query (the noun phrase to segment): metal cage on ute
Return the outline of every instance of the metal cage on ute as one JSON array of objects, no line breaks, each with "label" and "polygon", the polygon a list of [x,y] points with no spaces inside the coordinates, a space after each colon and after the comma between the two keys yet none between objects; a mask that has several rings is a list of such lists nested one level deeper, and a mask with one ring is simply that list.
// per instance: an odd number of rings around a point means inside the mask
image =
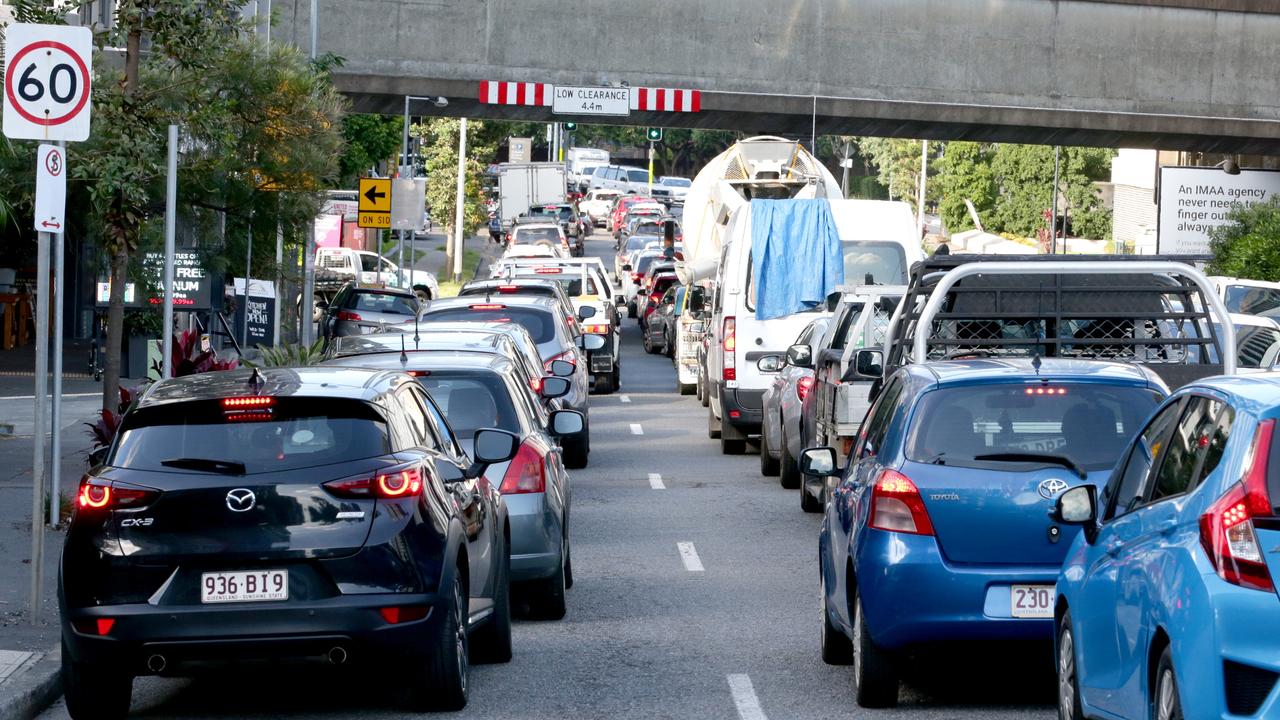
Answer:
[{"label": "metal cage on ute", "polygon": [[1236,353],[1234,330],[1226,308],[1207,277],[1187,262],[1199,258],[1121,257],[1099,260],[1092,256],[981,256],[954,255],[930,258],[913,266],[907,293],[893,315],[884,347],[884,377],[908,363],[974,357],[1054,357],[1108,360],[1146,364],[1173,388],[1204,376],[1235,373]]}]

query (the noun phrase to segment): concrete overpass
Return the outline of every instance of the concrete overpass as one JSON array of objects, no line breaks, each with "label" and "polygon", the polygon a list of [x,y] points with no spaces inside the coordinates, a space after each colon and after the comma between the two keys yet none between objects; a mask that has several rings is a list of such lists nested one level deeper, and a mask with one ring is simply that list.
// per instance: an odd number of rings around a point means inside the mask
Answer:
[{"label": "concrete overpass", "polygon": [[[716,128],[806,137],[810,132],[1077,145],[1120,146],[1280,155],[1280,3],[1275,0],[378,0],[318,0],[318,50],[346,58],[334,79],[361,112],[400,113],[404,95],[447,95],[448,108],[414,104],[413,114]],[[495,80],[586,86],[649,86],[702,91],[700,113],[636,112],[621,118],[553,116],[549,107],[480,104],[478,83]],[[310,0],[274,0],[278,21],[272,38],[309,48]]]}]

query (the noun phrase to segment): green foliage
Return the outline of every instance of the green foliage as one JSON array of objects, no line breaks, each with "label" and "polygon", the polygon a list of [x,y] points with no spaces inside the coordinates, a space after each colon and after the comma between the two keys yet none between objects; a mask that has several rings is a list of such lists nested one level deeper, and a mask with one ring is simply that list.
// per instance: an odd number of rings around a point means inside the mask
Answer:
[{"label": "green foliage", "polygon": [[[460,120],[452,118],[433,118],[411,127],[410,131],[413,136],[420,138],[427,171],[426,197],[435,221],[444,226],[448,236],[452,237],[456,215],[456,189],[458,174],[458,152]],[[487,222],[486,199],[483,187],[483,171],[497,150],[484,130],[486,123],[470,121],[468,125],[468,144],[464,176],[463,236],[468,239]]]},{"label": "green foliage", "polygon": [[[921,142],[917,140],[870,137],[858,138],[859,152],[876,166],[880,184],[887,187],[892,198],[909,202],[914,206],[917,202],[921,157]],[[935,200],[938,193],[936,184],[930,182],[926,189],[926,203]],[[930,166],[936,156],[936,145],[930,145]]]},{"label": "green foliage", "polygon": [[1265,202],[1238,206],[1230,210],[1228,223],[1211,230],[1211,251],[1213,258],[1208,269],[1211,274],[1265,281],[1280,281],[1280,212],[1280,198],[1274,197]]},{"label": "green foliage", "polygon": [[[991,230],[1009,232],[1024,236],[1031,236],[1048,227],[1044,215],[1051,205],[1054,165],[1054,149],[1050,146],[1002,144],[997,146],[990,163],[999,191]],[[1059,187],[1074,236],[1105,239],[1110,235],[1110,213],[1102,207],[1094,182],[1108,177],[1113,151],[1106,149],[1070,147],[1061,150]]]},{"label": "green foliage", "polygon": [[386,116],[366,114],[349,114],[342,121],[342,135],[346,147],[340,158],[340,178],[342,187],[354,188],[359,177],[366,176],[370,170],[382,162],[389,160],[394,167],[402,149],[403,118],[399,116]]},{"label": "green foliage", "polygon": [[991,162],[993,151],[991,146],[973,142],[951,142],[946,144],[944,154],[939,163],[938,183],[940,192],[939,211],[944,227],[951,233],[972,229],[974,225],[964,201],[968,199],[973,203],[981,219],[989,217],[996,200],[996,188]]},{"label": "green foliage", "polygon": [[849,196],[852,198],[878,200],[888,200],[888,188],[880,183],[876,177],[866,176],[856,176],[849,179]]},{"label": "green foliage", "polygon": [[250,367],[268,368],[275,367],[301,367],[317,365],[324,359],[324,339],[319,339],[310,345],[296,344],[286,344],[276,347],[257,346],[262,355],[260,360],[253,362],[246,359],[243,364]]}]

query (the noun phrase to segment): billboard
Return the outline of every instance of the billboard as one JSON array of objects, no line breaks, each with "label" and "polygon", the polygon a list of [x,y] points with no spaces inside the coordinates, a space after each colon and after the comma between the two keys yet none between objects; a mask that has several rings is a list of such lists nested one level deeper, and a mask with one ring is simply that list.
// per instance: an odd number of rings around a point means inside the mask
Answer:
[{"label": "billboard", "polygon": [[1262,202],[1280,193],[1280,171],[1262,170],[1242,170],[1236,175],[1228,174],[1219,167],[1160,167],[1157,252],[1164,254],[1190,254],[1201,255],[1210,253],[1210,234],[1212,230],[1229,222],[1229,213],[1234,207]]}]

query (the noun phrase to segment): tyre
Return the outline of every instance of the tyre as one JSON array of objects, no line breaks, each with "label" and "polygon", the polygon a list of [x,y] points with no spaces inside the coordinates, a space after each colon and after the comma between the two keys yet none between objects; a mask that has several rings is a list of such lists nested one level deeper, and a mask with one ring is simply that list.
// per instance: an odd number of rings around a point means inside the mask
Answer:
[{"label": "tyre", "polygon": [[820,579],[820,608],[822,625],[820,641],[821,645],[821,657],[826,664],[833,665],[849,665],[852,661],[853,650],[851,641],[846,635],[832,624],[827,602],[827,595],[825,585]]},{"label": "tyre", "polygon": [[566,599],[567,581],[566,562],[567,558],[566,553],[562,551],[558,567],[551,577],[541,580],[530,582],[528,590],[528,600],[531,617],[540,620],[558,620],[563,618],[567,610]]},{"label": "tyre", "polygon": [[1059,625],[1058,636],[1057,679],[1058,683],[1058,720],[1083,720],[1083,714],[1080,705],[1080,697],[1075,655],[1073,627],[1070,612],[1066,612]]},{"label": "tyre", "polygon": [[699,401],[704,408],[709,407],[709,392],[706,378],[704,373],[700,369],[698,379],[698,389]]},{"label": "tyre", "polygon": [[621,386],[620,368],[615,364],[615,368],[611,374],[612,376],[612,388],[611,392],[615,392],[619,390]]},{"label": "tyre", "polygon": [[574,584],[572,565],[571,545],[567,536],[563,540],[565,551],[565,585],[566,589],[571,589]]},{"label": "tyre", "polygon": [[676,382],[678,394],[684,396],[694,395],[697,388],[696,384],[681,383],[679,380],[678,371],[677,369],[677,378]]},{"label": "tyre", "polygon": [[644,331],[642,344],[646,354],[656,354],[660,351],[652,344],[648,331]]},{"label": "tyre", "polygon": [[452,598],[441,620],[440,634],[435,647],[430,649],[425,665],[425,677],[414,678],[408,683],[411,709],[422,712],[433,710],[454,711],[463,709],[467,703],[469,672],[467,625],[467,597],[462,576],[466,569],[460,566],[455,569]]},{"label": "tyre", "polygon": [[61,674],[62,686],[68,713],[73,720],[114,720],[126,718],[130,707],[133,679],[129,674],[118,672],[113,668],[72,661],[64,640],[61,652]]},{"label": "tyre", "polygon": [[501,663],[509,662],[512,657],[512,631],[510,585],[510,547],[504,543],[502,550],[503,559],[497,573],[494,601],[494,611],[486,624],[475,632],[471,640],[471,654],[474,662]]},{"label": "tyre", "polygon": [[714,416],[714,412],[708,408],[708,437],[711,439],[719,439],[721,436],[721,422]]},{"label": "tyre", "polygon": [[[779,484],[785,489],[795,489],[801,487],[802,477],[796,460],[791,457],[787,449],[788,445],[785,427],[781,431],[781,446],[779,450]],[[802,497],[801,502],[804,508],[804,498]],[[802,495],[807,494],[802,489]]]},{"label": "tyre", "polygon": [[771,456],[771,450],[768,441],[768,435],[767,428],[762,427],[759,453],[760,461],[760,470],[762,475],[768,477],[778,476],[779,472],[779,463],[778,459]]},{"label": "tyre", "polygon": [[800,493],[800,506],[803,511],[809,513],[821,513],[824,509],[823,495],[826,489],[815,498],[809,491],[804,480],[803,474],[801,474]]},{"label": "tyre", "polygon": [[637,310],[636,306],[634,302],[627,303],[627,318],[637,318]]},{"label": "tyre", "polygon": [[1156,673],[1155,688],[1151,704],[1151,719],[1156,720],[1183,720],[1183,715],[1177,681],[1172,659],[1170,647],[1166,647],[1161,654]]},{"label": "tyre", "polygon": [[899,682],[890,656],[875,645],[868,631],[862,609],[860,594],[856,593],[854,598],[853,637],[851,641],[855,699],[859,706],[867,708],[889,708],[897,705]]}]

